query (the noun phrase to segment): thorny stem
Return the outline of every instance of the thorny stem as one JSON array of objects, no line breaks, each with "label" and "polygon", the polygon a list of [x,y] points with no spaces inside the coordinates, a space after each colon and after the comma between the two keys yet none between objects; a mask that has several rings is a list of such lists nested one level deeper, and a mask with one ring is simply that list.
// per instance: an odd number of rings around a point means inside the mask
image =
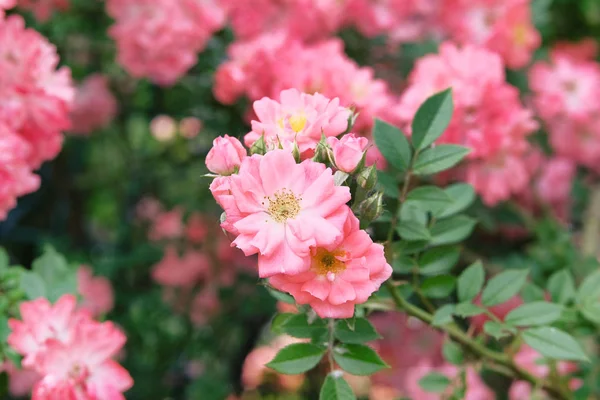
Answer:
[{"label": "thorny stem", "polygon": [[330,370],[330,372],[333,372],[335,368],[335,365],[333,357],[334,337],[334,333],[335,325],[334,319],[330,318],[328,321],[329,338],[328,341],[328,359]]},{"label": "thorny stem", "polygon": [[[511,377],[527,381],[534,387],[539,387],[555,398],[562,400],[571,400],[571,393],[564,391],[560,384],[555,387],[553,384],[539,380],[533,375],[516,365],[510,357],[503,353],[489,349],[484,345],[476,341],[465,332],[455,325],[436,326],[436,328],[446,333],[454,340],[460,344],[465,348],[482,359],[487,359],[493,365],[495,370]],[[385,283],[397,308],[404,311],[409,315],[418,319],[432,326],[433,320],[432,314],[408,302],[397,290],[393,283],[389,280]],[[397,209],[394,212],[387,238],[386,245],[391,243],[397,222],[397,216],[400,205],[404,202],[408,191],[411,175],[410,167],[406,174],[402,190]],[[532,225],[528,215],[521,214],[531,229]]]}]

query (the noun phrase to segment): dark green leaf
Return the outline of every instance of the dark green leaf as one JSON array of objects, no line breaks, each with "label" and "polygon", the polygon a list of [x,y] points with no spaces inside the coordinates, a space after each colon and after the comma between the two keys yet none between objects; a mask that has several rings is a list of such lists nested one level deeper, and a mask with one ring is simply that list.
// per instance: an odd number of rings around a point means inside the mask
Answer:
[{"label": "dark green leaf", "polygon": [[466,209],[472,204],[476,197],[474,189],[471,185],[464,183],[457,183],[447,187],[444,190],[451,199],[452,201],[438,216],[438,218],[445,218],[456,214]]},{"label": "dark green leaf", "polygon": [[455,312],[456,315],[463,318],[472,317],[484,313],[485,311],[484,309],[472,303],[468,302],[463,302],[465,303],[460,303],[456,305]]},{"label": "dark green leaf", "polygon": [[418,381],[419,384],[424,391],[434,393],[443,393],[450,383],[450,379],[440,373],[432,372],[426,375]]},{"label": "dark green leaf", "polygon": [[273,297],[277,300],[289,304],[296,305],[295,301],[292,296],[288,294],[275,289],[271,287],[267,287],[267,289],[271,295]]},{"label": "dark green leaf", "polygon": [[399,215],[401,221],[412,221],[417,222],[422,225],[426,226],[428,222],[428,218],[427,213],[415,204],[413,203],[406,203],[406,202],[402,204]]},{"label": "dark green leaf", "polygon": [[413,173],[417,175],[431,175],[448,169],[454,166],[458,163],[470,152],[469,148],[461,146],[449,144],[443,144],[425,150],[419,154],[413,168]]},{"label": "dark green leaf", "polygon": [[417,111],[413,120],[412,127],[412,142],[415,149],[421,150],[427,147],[443,134],[449,123],[452,117],[453,108],[452,95],[451,89],[447,89],[428,98],[420,107]]},{"label": "dark green leaf", "polygon": [[577,292],[576,300],[579,305],[585,302],[590,299],[596,299],[600,298],[600,270],[597,270],[586,277],[579,288]]},{"label": "dark green leaf", "polygon": [[532,283],[527,282],[524,286],[521,291],[521,297],[525,303],[530,303],[538,301],[544,301],[546,297],[545,298],[545,293],[543,289]]},{"label": "dark green leaf", "polygon": [[364,318],[355,318],[354,330],[350,328],[347,323],[343,320],[337,322],[335,328],[335,337],[343,343],[363,343],[378,339],[380,336],[370,322]]},{"label": "dark green leaf", "polygon": [[424,275],[436,275],[449,272],[457,262],[460,256],[460,250],[456,247],[439,247],[426,251],[420,258],[418,263],[419,267],[419,272]]},{"label": "dark green leaf", "polygon": [[383,190],[385,195],[389,197],[396,198],[400,198],[400,192],[398,179],[394,176],[389,173],[377,170],[378,186]]},{"label": "dark green leaf", "polygon": [[561,305],[540,301],[525,304],[509,312],[505,319],[506,323],[518,326],[533,326],[550,324],[560,318],[563,308]]},{"label": "dark green leaf", "polygon": [[547,287],[553,301],[562,304],[566,304],[574,298],[576,291],[574,280],[570,271],[566,269],[563,269],[553,274],[548,280]]},{"label": "dark green leaf", "polygon": [[327,333],[327,328],[324,320],[318,318],[310,323],[309,323],[307,314],[293,314],[282,323],[279,328],[281,332],[286,333],[292,337],[301,338],[317,338],[321,337]]},{"label": "dark green leaf", "polygon": [[377,354],[373,349],[365,345],[357,344],[343,344],[338,346],[334,350],[334,358],[338,365],[344,370],[354,375],[370,375],[380,370],[389,367]]},{"label": "dark green leaf", "polygon": [[385,158],[391,165],[400,170],[407,170],[410,164],[412,155],[411,147],[405,135],[397,128],[383,121],[376,119],[375,121],[373,133],[374,140],[377,147]]},{"label": "dark green leaf", "polygon": [[425,279],[421,285],[421,289],[424,295],[431,298],[444,298],[450,296],[454,289],[456,284],[456,277],[449,275],[440,275]]},{"label": "dark green leaf", "polygon": [[453,202],[445,191],[435,186],[423,186],[414,189],[407,194],[406,203],[414,204],[423,210],[431,213],[435,215],[439,214],[443,210]]},{"label": "dark green leaf", "polygon": [[334,371],[327,376],[321,389],[319,397],[319,400],[354,400],[357,398],[348,383],[344,379],[339,371]]},{"label": "dark green leaf", "polygon": [[296,314],[288,313],[278,313],[280,314],[276,314],[271,323],[271,329],[273,333],[279,334],[283,333],[283,327],[287,321],[295,315]]},{"label": "dark green leaf", "polygon": [[584,361],[588,361],[588,358],[578,342],[569,334],[553,327],[539,327],[535,328],[530,328],[522,332],[523,341],[544,356],[552,359],[561,360]]},{"label": "dark green leaf", "polygon": [[408,241],[416,241],[429,240],[431,236],[427,228],[418,222],[411,220],[401,221],[397,228],[397,231],[401,238]]},{"label": "dark green leaf", "polygon": [[476,224],[476,220],[463,215],[458,215],[446,219],[438,220],[430,230],[432,238],[430,244],[435,245],[454,244],[462,241],[471,234]]},{"label": "dark green leaf", "polygon": [[518,270],[514,269],[505,271],[492,278],[485,287],[482,294],[482,303],[486,306],[493,306],[505,302],[518,293],[524,285],[528,275],[528,270],[522,269]]},{"label": "dark green leaf", "polygon": [[455,310],[455,304],[446,304],[438,309],[433,316],[432,325],[437,327],[445,325],[449,323],[454,322],[452,316]]},{"label": "dark green leaf", "polygon": [[474,299],[481,290],[483,286],[485,278],[485,272],[483,266],[480,261],[476,261],[461,273],[457,282],[457,293],[460,302],[469,302]]},{"label": "dark green leaf", "polygon": [[484,325],[484,332],[493,337],[497,340],[499,340],[505,337],[511,336],[515,332],[514,329],[510,327],[503,324],[498,323],[494,321],[487,321]]},{"label": "dark green leaf", "polygon": [[5,316],[0,316],[0,344],[4,342],[5,342],[11,331],[8,325],[8,318]]},{"label": "dark green leaf", "polygon": [[315,367],[319,362],[325,353],[325,349],[309,343],[296,343],[288,346],[279,351],[275,358],[267,364],[267,367],[271,368],[283,374],[299,374],[307,371]]}]

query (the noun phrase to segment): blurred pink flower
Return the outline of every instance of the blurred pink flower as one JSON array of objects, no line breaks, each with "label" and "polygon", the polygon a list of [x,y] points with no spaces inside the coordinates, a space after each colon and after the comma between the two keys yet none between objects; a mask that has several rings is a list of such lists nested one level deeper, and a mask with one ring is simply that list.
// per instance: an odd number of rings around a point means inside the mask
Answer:
[{"label": "blurred pink flower", "polygon": [[334,242],[328,245],[313,247],[310,254],[310,270],[293,275],[280,274],[270,277],[269,282],[274,288],[291,294],[298,304],[309,304],[321,318],[351,318],[354,314],[355,305],[364,303],[374,292],[378,290],[381,284],[391,276],[392,268],[386,261],[382,245],[373,243],[366,231],[359,229],[359,220],[349,211],[343,229],[343,235]]},{"label": "blurred pink flower", "polygon": [[209,228],[203,216],[197,212],[193,212],[187,221],[187,225],[185,229],[185,235],[188,241],[198,244],[203,242],[207,236],[209,232]]},{"label": "blurred pink flower", "polygon": [[81,265],[77,271],[78,291],[82,298],[80,308],[89,311],[93,317],[98,317],[111,311],[114,305],[114,295],[111,283],[107,278],[98,276],[94,277],[92,269],[88,266]]},{"label": "blurred pink flower", "polygon": [[144,220],[154,220],[162,211],[162,206],[160,202],[155,198],[146,196],[142,198],[136,206],[136,215],[139,219]]},{"label": "blurred pink flower", "polygon": [[131,75],[138,78],[145,77],[160,85],[172,85],[196,63],[198,53],[203,50],[211,36],[225,24],[225,13],[218,1],[210,0],[109,0],[106,5],[108,14],[115,19],[115,23],[109,30],[109,35],[114,38],[117,44],[117,59]]},{"label": "blurred pink flower", "polygon": [[175,137],[177,129],[177,125],[173,118],[169,116],[165,115],[160,115],[153,118],[150,124],[150,131],[154,138],[159,141],[164,142],[171,140]]},{"label": "blurred pink flower", "polygon": [[19,397],[24,397],[30,394],[34,385],[38,382],[41,376],[34,370],[29,368],[17,368],[11,361],[7,361],[2,365],[0,365],[0,372],[7,372],[9,380],[9,391],[12,396]]},{"label": "blurred pink flower", "polygon": [[259,277],[266,277],[281,273],[293,274],[308,270],[311,266],[306,261],[311,247],[331,245],[341,234],[344,222],[349,209],[345,203],[351,199],[348,187],[335,186],[332,171],[322,164],[309,160],[297,165],[292,154],[284,150],[273,150],[263,156],[255,155],[245,158],[240,168],[239,173],[230,177],[231,197],[235,206],[225,206],[226,218],[234,217],[236,222],[230,221],[239,234],[232,243],[248,255],[259,254]]},{"label": "blurred pink flower", "polygon": [[44,22],[48,20],[52,15],[55,10],[63,11],[69,8],[69,0],[18,0],[18,7],[22,9],[31,11],[39,22]]},{"label": "blurred pink flower", "polygon": [[220,175],[230,175],[238,169],[242,161],[247,155],[247,151],[242,144],[237,138],[226,135],[222,137],[217,137],[213,142],[213,146],[206,156],[205,164],[210,172]]},{"label": "blurred pink flower", "polygon": [[179,123],[179,131],[182,136],[187,139],[191,139],[197,136],[200,132],[202,130],[203,124],[201,120],[197,118],[193,117],[187,117],[182,119]]},{"label": "blurred pink flower", "polygon": [[175,247],[169,244],[164,251],[164,255],[161,261],[154,266],[152,270],[152,278],[158,283],[162,285],[174,287],[192,287],[210,275],[210,262],[204,253],[192,250],[187,250],[184,255],[180,257]]},{"label": "blurred pink flower", "polygon": [[217,289],[213,287],[204,287],[195,295],[191,303],[190,310],[190,318],[193,324],[197,326],[201,326],[207,323],[210,318],[217,314],[220,309],[220,302]]},{"label": "blurred pink flower", "polygon": [[585,38],[577,42],[571,42],[561,41],[555,42],[550,50],[550,58],[555,59],[563,57],[573,60],[586,61],[593,61],[598,54],[598,44],[594,38]]},{"label": "blurred pink flower", "polygon": [[180,238],[183,234],[184,228],[182,220],[183,216],[183,210],[179,207],[175,207],[171,211],[158,213],[154,220],[150,231],[148,235],[150,240],[156,241]]},{"label": "blurred pink flower", "polygon": [[74,98],[73,107],[70,114],[72,125],[71,132],[81,134],[88,134],[97,129],[106,127],[114,118],[117,112],[117,102],[108,85],[108,81],[105,76],[98,74],[94,74],[87,77],[78,88]]}]

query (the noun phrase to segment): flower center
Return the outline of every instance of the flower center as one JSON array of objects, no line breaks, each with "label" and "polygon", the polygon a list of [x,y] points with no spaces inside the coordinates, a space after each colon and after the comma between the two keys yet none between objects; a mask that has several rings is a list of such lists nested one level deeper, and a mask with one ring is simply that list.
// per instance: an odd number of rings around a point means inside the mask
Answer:
[{"label": "flower center", "polygon": [[521,24],[519,24],[514,28],[513,33],[513,37],[515,41],[515,43],[519,46],[525,46],[527,43],[527,29],[525,25]]},{"label": "flower center", "polygon": [[295,194],[289,190],[285,189],[277,190],[272,196],[268,196],[269,203],[267,211],[276,222],[282,223],[297,216],[300,211],[300,202],[301,198],[295,196]]},{"label": "flower center", "polygon": [[307,118],[303,115],[292,115],[289,119],[289,123],[291,128],[294,132],[298,133],[304,129],[306,125],[307,121]]},{"label": "flower center", "polygon": [[341,250],[336,250],[332,252],[322,248],[318,248],[312,258],[312,268],[314,272],[320,275],[337,274],[343,272],[346,268],[345,262],[339,259],[346,256],[345,252]]}]

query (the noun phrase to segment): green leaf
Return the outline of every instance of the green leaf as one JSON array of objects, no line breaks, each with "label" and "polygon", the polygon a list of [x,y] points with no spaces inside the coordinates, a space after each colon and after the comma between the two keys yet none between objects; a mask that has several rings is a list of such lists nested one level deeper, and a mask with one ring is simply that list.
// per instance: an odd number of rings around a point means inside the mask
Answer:
[{"label": "green leaf", "polygon": [[580,311],[584,318],[591,322],[595,324],[600,324],[600,302],[597,300],[591,300],[587,302],[580,305]]},{"label": "green leaf", "polygon": [[21,289],[29,300],[33,300],[42,297],[46,297],[46,288],[45,284],[43,280],[37,273],[30,271],[24,271],[21,275]]},{"label": "green leaf", "polygon": [[512,270],[508,270],[501,273],[489,280],[482,293],[482,304],[489,307],[505,302],[518,293],[524,285],[528,275],[528,270],[522,269],[514,269]]},{"label": "green leaf", "polygon": [[414,175],[430,175],[449,169],[457,164],[470,152],[469,148],[457,145],[447,144],[439,145],[425,150],[419,154],[414,164],[413,171]]},{"label": "green leaf", "polygon": [[471,185],[464,183],[456,183],[445,188],[444,190],[451,199],[452,201],[438,216],[438,218],[445,218],[456,214],[465,210],[472,204],[476,197],[474,189]]},{"label": "green leaf", "polygon": [[364,318],[356,318],[355,321],[354,329],[351,329],[345,320],[341,320],[336,323],[335,330],[335,337],[343,343],[362,343],[372,341],[380,338],[381,337],[370,322]]},{"label": "green leaf", "polygon": [[530,328],[522,332],[523,341],[544,356],[552,359],[561,360],[584,361],[588,361],[588,358],[579,344],[572,336],[565,332],[553,327],[539,327],[535,328]]},{"label": "green leaf", "polygon": [[296,304],[294,298],[290,295],[288,294],[275,289],[267,285],[267,289],[271,296],[275,298],[276,300],[281,301],[285,303],[294,305]]},{"label": "green leaf", "polygon": [[9,265],[9,257],[5,249],[0,247],[0,276],[8,269]]},{"label": "green leaf", "polygon": [[425,241],[429,240],[431,236],[427,228],[420,223],[416,221],[412,220],[407,220],[405,221],[401,221],[397,228],[397,231],[401,238],[408,241]]},{"label": "green leaf", "polygon": [[385,195],[392,198],[399,198],[400,194],[399,183],[397,178],[389,173],[382,171],[377,170],[377,174],[378,186],[383,190]]},{"label": "green leaf", "polygon": [[462,241],[471,234],[476,224],[476,220],[463,215],[460,215],[437,221],[430,230],[431,234],[431,245],[440,245],[457,243]]},{"label": "green leaf", "polygon": [[596,299],[600,298],[600,270],[597,270],[586,277],[581,284],[577,292],[576,299],[577,303],[581,304],[585,302],[589,299]]},{"label": "green leaf", "polygon": [[391,165],[400,170],[407,170],[411,162],[412,152],[409,142],[405,135],[397,128],[381,120],[377,119],[375,121],[373,133],[374,140],[377,147],[385,158]]},{"label": "green leaf", "polygon": [[434,326],[439,327],[447,324],[453,322],[452,316],[455,310],[455,304],[446,304],[438,309],[433,315],[432,324]]},{"label": "green leaf", "polygon": [[458,261],[460,254],[458,247],[438,247],[427,251],[421,256],[418,262],[419,268],[419,273],[426,275],[435,275],[447,273],[451,270]]},{"label": "green leaf", "polygon": [[274,370],[283,374],[299,374],[307,371],[315,367],[322,358],[325,352],[325,349],[310,343],[296,343],[288,346],[279,351],[275,358],[268,363],[267,367],[274,369]]},{"label": "green leaf", "polygon": [[539,301],[537,302],[527,303],[509,312],[505,319],[506,323],[518,326],[533,326],[550,324],[560,318],[563,309],[562,305]]},{"label": "green leaf", "polygon": [[417,222],[423,226],[426,226],[428,222],[428,217],[427,213],[415,204],[413,203],[406,203],[406,202],[401,205],[399,216],[401,221],[412,221]]},{"label": "green leaf", "polygon": [[485,278],[485,272],[483,266],[480,261],[476,261],[461,273],[457,282],[457,292],[459,301],[464,302],[469,302],[474,299],[481,290],[483,286]]},{"label": "green leaf", "polygon": [[435,186],[421,186],[423,187],[418,187],[408,193],[406,200],[407,203],[411,203],[416,205],[423,210],[431,213],[437,215],[453,202],[445,191]]},{"label": "green leaf", "polygon": [[319,397],[319,400],[356,400],[356,397],[350,386],[348,384],[344,379],[339,371],[334,371],[327,376],[321,389]]},{"label": "green leaf", "polygon": [[280,313],[275,315],[271,323],[271,331],[274,333],[278,334],[282,334],[283,332],[283,327],[287,321],[295,315],[296,314],[288,313]]},{"label": "green leaf", "polygon": [[464,363],[464,354],[461,346],[451,340],[447,339],[443,345],[442,352],[445,360],[454,365],[460,365]]},{"label": "green leaf", "polygon": [[444,298],[450,296],[454,289],[456,284],[456,277],[449,275],[440,275],[425,279],[421,285],[421,289],[424,295],[431,298]]},{"label": "green leaf", "polygon": [[11,331],[8,325],[8,318],[5,316],[0,316],[0,343],[4,343],[9,335]]},{"label": "green leaf", "polygon": [[430,97],[420,106],[416,113],[412,123],[412,142],[415,149],[421,150],[427,147],[443,134],[451,120],[453,110],[452,93],[451,89],[447,89]]},{"label": "green leaf", "polygon": [[520,294],[522,298],[525,303],[530,303],[538,301],[545,301],[545,293],[543,289],[532,283],[527,282],[522,289]]},{"label": "green leaf", "polygon": [[472,317],[484,313],[485,311],[484,309],[472,303],[468,302],[463,302],[465,303],[460,303],[456,305],[455,312],[456,315],[463,318]]},{"label": "green leaf", "polygon": [[553,274],[548,280],[547,287],[553,301],[562,304],[566,304],[575,297],[576,290],[573,277],[570,271],[566,269],[563,269]]},{"label": "green leaf", "polygon": [[377,354],[373,349],[365,345],[359,344],[343,344],[334,348],[334,359],[342,369],[354,375],[370,375],[378,371],[388,367],[388,366]]},{"label": "green leaf", "polygon": [[497,340],[510,336],[515,333],[515,329],[500,323],[493,321],[487,321],[484,325],[484,332],[489,335],[493,337]]},{"label": "green leaf", "polygon": [[63,256],[51,247],[47,247],[42,256],[36,259],[32,264],[32,271],[40,277],[44,283],[45,287],[45,297],[52,303],[56,301],[64,294],[77,294],[77,285],[76,270],[70,267],[64,256]]},{"label": "green leaf", "polygon": [[319,318],[309,323],[307,314],[293,314],[284,321],[279,327],[281,332],[297,338],[319,338],[325,335],[328,331],[324,320]]},{"label": "green leaf", "polygon": [[450,379],[443,375],[439,373],[435,372],[431,372],[426,375],[418,381],[418,383],[424,391],[434,393],[443,393],[450,383]]}]

